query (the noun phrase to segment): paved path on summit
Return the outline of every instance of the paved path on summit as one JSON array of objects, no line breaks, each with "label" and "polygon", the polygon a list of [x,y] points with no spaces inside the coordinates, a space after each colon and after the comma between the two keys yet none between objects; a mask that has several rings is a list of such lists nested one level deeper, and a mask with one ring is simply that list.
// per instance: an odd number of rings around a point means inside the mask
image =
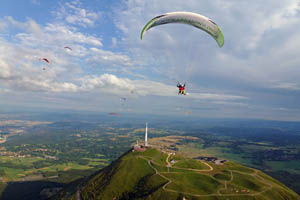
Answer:
[{"label": "paved path on summit", "polygon": [[[209,194],[196,194],[183,192],[170,189],[166,187],[171,184],[172,182],[173,181],[162,174],[171,173],[185,173],[183,172],[169,172],[169,168],[179,169],[189,171],[196,172],[194,173],[201,172],[207,172],[212,171],[214,170],[212,166],[207,163],[203,161],[198,161],[209,167],[209,169],[204,169],[202,170],[187,168],[172,167],[172,165],[169,161],[171,154],[172,153],[168,153],[168,158],[167,156],[166,161],[167,165],[165,166],[159,164],[154,161],[157,156],[149,160],[142,156],[137,156],[147,161],[148,165],[155,171],[155,173],[163,178],[168,181],[163,187],[163,191],[164,190],[168,192],[179,193],[184,195],[188,195],[196,197],[200,197],[219,196],[223,196],[227,197],[232,196],[255,196],[260,195],[265,192],[272,189],[272,184],[260,176],[258,174],[258,169],[257,171],[256,169],[254,173],[246,173],[234,170],[228,170],[230,173],[231,177],[229,181],[224,181],[224,188],[219,189],[218,188],[217,193]],[[231,183],[234,178],[233,172],[252,176],[260,182],[266,184],[267,186],[265,189],[259,192],[248,194],[221,194],[222,189],[223,190],[227,190],[227,183]],[[160,166],[166,167],[168,168],[168,172],[164,172],[160,173],[153,165],[154,164]]]}]

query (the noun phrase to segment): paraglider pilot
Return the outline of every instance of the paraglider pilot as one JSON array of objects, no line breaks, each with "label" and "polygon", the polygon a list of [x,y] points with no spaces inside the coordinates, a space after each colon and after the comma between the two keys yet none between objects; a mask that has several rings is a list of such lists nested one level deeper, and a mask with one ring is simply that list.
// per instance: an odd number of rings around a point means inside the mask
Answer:
[{"label": "paraglider pilot", "polygon": [[179,94],[186,95],[185,87],[186,85],[185,84],[183,85],[178,82],[177,86],[179,89],[178,95]]}]

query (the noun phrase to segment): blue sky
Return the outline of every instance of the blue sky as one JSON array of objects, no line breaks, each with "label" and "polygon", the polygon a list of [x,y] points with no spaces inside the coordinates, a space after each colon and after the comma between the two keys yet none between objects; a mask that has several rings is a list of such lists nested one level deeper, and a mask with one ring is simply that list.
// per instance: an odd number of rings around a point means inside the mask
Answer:
[{"label": "blue sky", "polygon": [[[0,7],[0,104],[4,108],[27,107],[25,108],[87,110],[105,112],[120,112],[183,115],[206,117],[239,118],[255,118],[285,120],[300,120],[300,70],[299,66],[300,28],[299,2],[292,0],[241,1],[229,0],[206,1],[202,0],[146,0],[126,0],[115,1],[99,0],[95,1],[81,0],[60,1],[32,0],[1,0]],[[174,24],[157,27],[148,31],[141,41],[139,37],[140,32],[145,23],[156,15],[173,11],[187,11],[199,13],[213,19],[221,28],[225,37],[225,45],[220,49],[209,35],[190,26]],[[188,96],[177,96],[176,81],[187,82]],[[50,65],[39,59],[46,58],[50,60]],[[127,99],[125,103],[120,101],[121,96]],[[72,47],[72,51],[64,48],[66,46]]]}]

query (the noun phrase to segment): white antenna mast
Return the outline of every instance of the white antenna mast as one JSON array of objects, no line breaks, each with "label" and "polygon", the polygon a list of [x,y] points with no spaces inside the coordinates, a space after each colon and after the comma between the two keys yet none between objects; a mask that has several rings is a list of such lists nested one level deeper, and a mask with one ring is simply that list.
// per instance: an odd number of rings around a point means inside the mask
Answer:
[{"label": "white antenna mast", "polygon": [[148,122],[146,122],[145,136],[145,146],[148,146],[147,139],[147,138],[148,132],[147,134],[148,130],[148,126],[147,128]]}]

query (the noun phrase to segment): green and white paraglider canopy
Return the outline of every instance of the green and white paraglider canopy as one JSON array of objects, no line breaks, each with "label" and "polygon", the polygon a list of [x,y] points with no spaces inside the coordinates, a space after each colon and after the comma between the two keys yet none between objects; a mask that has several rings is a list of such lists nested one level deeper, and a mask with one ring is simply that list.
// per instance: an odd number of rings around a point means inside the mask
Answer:
[{"label": "green and white paraglider canopy", "polygon": [[206,32],[212,36],[216,41],[221,49],[224,43],[224,37],[222,32],[218,25],[210,19],[206,17],[196,13],[188,12],[169,12],[171,13],[166,13],[158,16],[152,19],[146,24],[142,30],[141,35],[141,40],[143,37],[144,33],[153,27],[160,25],[171,23],[178,23],[191,25]]}]

